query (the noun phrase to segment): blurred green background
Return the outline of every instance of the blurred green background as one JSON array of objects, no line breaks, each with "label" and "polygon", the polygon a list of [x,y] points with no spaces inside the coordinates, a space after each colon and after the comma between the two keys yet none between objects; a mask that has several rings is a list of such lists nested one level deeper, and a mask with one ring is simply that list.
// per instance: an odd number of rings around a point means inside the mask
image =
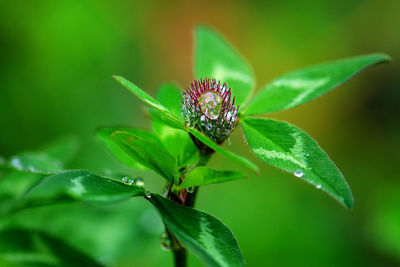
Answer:
[{"label": "blurred green background", "polygon": [[[185,88],[193,78],[193,26],[200,23],[216,28],[235,46],[254,68],[259,88],[275,77],[287,71],[308,65],[350,56],[375,52],[386,52],[394,58],[392,63],[369,69],[336,90],[308,104],[271,116],[293,123],[310,133],[334,160],[349,182],[355,198],[354,210],[347,211],[328,196],[309,185],[256,159],[245,145],[240,128],[235,132],[230,149],[253,159],[261,168],[260,176],[248,173],[248,179],[229,183],[206,186],[201,189],[197,207],[221,219],[236,234],[248,266],[400,266],[400,66],[397,60],[400,56],[400,1],[345,0],[331,1],[84,1],[15,1],[3,0],[0,4],[0,46],[2,55],[0,62],[0,155],[7,157],[21,151],[34,149],[55,138],[67,134],[78,135],[81,144],[79,153],[70,167],[94,170],[101,174],[113,171],[142,176],[153,190],[161,190],[163,181],[156,174],[129,170],[118,163],[94,138],[94,130],[102,125],[121,124],[150,128],[143,106],[138,99],[111,78],[113,74],[123,75],[154,96],[158,84],[171,81]],[[134,199],[125,203],[103,207],[78,204],[61,205],[24,211],[11,218],[15,223],[48,231],[111,266],[172,266],[171,252],[161,250],[159,243],[162,226],[156,214],[144,200]],[[217,154],[211,165],[231,169],[232,163]],[[192,255],[190,261],[195,267],[203,264]]]}]

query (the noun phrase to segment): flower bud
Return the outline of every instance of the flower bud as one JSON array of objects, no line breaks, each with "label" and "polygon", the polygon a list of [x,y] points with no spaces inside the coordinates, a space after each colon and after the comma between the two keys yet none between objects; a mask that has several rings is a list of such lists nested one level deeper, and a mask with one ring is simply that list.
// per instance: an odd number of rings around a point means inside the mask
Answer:
[{"label": "flower bud", "polygon": [[[228,137],[234,129],[238,121],[238,107],[234,106],[235,98],[231,99],[231,92],[230,87],[228,90],[226,83],[221,86],[221,82],[214,79],[202,79],[191,82],[191,88],[185,89],[182,93],[181,101],[182,107],[182,113],[187,126],[195,128],[220,145]],[[197,146],[199,141],[194,140]]]}]

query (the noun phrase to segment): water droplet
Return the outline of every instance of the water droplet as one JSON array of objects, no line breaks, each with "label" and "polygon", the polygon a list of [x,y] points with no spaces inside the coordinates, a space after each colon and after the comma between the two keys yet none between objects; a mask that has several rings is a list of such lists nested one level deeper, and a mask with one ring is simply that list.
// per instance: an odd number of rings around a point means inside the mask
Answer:
[{"label": "water droplet", "polygon": [[135,185],[138,186],[144,186],[144,182],[141,178],[137,178],[135,182]]},{"label": "water droplet", "polygon": [[200,106],[201,110],[204,114],[206,116],[210,119],[215,120],[217,119],[221,110],[222,103],[222,99],[220,95],[217,93],[212,91],[208,91],[200,96],[199,101]]},{"label": "water droplet", "polygon": [[146,192],[145,194],[147,199],[151,199],[151,192],[147,191]]},{"label": "water droplet", "polygon": [[13,157],[11,160],[11,165],[17,169],[19,169],[19,170],[23,169],[22,163],[21,162],[19,158],[17,157]]},{"label": "water droplet", "polygon": [[123,177],[122,180],[122,182],[127,183],[128,181],[128,177]]},{"label": "water droplet", "polygon": [[201,121],[205,121],[206,118],[205,115],[202,115],[200,118]]},{"label": "water droplet", "polygon": [[193,193],[194,191],[194,187],[189,187],[185,189],[187,190],[186,191],[189,193]]},{"label": "water droplet", "polygon": [[171,249],[170,240],[168,237],[166,233],[162,233],[161,236],[161,247],[162,249],[167,251]]},{"label": "water droplet", "polygon": [[35,172],[36,171],[34,167],[31,165],[28,166],[28,171],[33,172]]},{"label": "water droplet", "polygon": [[306,153],[306,157],[309,157],[310,155],[310,153]]},{"label": "water droplet", "polygon": [[322,187],[322,185],[321,184],[317,184],[316,187],[316,189],[321,189]]},{"label": "water droplet", "polygon": [[304,173],[301,169],[296,169],[298,170],[295,170],[294,174],[295,176],[300,178],[301,177],[305,174]]},{"label": "water droplet", "polygon": [[228,112],[226,116],[226,119],[229,120],[230,120],[232,116],[232,112]]},{"label": "water droplet", "polygon": [[212,128],[212,124],[210,123],[206,125],[206,129],[209,130],[213,129]]},{"label": "water droplet", "polygon": [[132,185],[134,182],[134,180],[133,179],[129,179],[127,182],[128,185]]}]

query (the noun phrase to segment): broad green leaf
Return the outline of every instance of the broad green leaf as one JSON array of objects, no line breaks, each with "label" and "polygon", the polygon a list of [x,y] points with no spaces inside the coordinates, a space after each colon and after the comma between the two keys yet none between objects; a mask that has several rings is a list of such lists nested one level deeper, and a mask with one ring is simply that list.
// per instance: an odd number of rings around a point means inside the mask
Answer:
[{"label": "broad green leaf", "polygon": [[226,157],[244,166],[253,171],[258,172],[258,167],[252,162],[246,158],[235,154],[232,152],[222,147],[215,143],[210,139],[202,133],[198,131],[193,128],[186,128],[187,131],[202,142],[211,148],[220,153]]},{"label": "broad green leaf", "polygon": [[145,193],[143,186],[129,185],[115,179],[100,176],[89,171],[81,170],[72,170],[70,171],[65,171],[47,177],[31,188],[20,200],[17,204],[16,210],[29,207],[55,204],[78,201],[116,201],[135,196],[144,195]]},{"label": "broad green leaf", "polygon": [[197,79],[204,78],[215,78],[223,83],[226,82],[231,89],[237,105],[242,105],[250,95],[255,85],[253,72],[247,62],[242,57],[230,44],[214,31],[212,29],[202,26],[198,26],[195,31],[195,75]]},{"label": "broad green leaf", "polygon": [[106,127],[102,128],[97,131],[97,136],[101,142],[105,144],[105,145],[112,153],[115,157],[123,163],[135,169],[149,169],[133,158],[118,145],[112,138],[112,134],[115,132],[122,132],[120,131],[128,132],[146,140],[148,140],[158,145],[158,146],[162,146],[160,140],[153,134],[148,131],[140,129],[130,128],[132,127],[116,126],[112,127]]},{"label": "broad green leaf", "polygon": [[180,189],[208,184],[225,182],[227,181],[246,178],[243,174],[233,171],[224,171],[214,170],[204,166],[201,166],[196,168],[186,176],[182,183],[177,188]]},{"label": "broad green leaf", "polygon": [[[197,155],[197,149],[196,147],[187,133],[183,131],[169,126],[163,122],[157,119],[157,116],[152,122],[153,129],[169,152],[173,156],[178,159],[180,165],[184,165],[186,164]],[[182,118],[181,111],[180,97],[180,93],[179,88],[171,84],[164,84],[158,89],[157,94],[157,100],[167,108],[178,118]]]},{"label": "broad green leaf", "polygon": [[242,125],[246,138],[251,148],[257,157],[270,164],[289,172],[298,177],[312,184],[318,189],[322,189],[346,207],[351,208],[353,204],[353,197],[350,189],[344,177],[328,156],[308,134],[292,125],[287,123],[263,118],[247,118],[243,120]]},{"label": "broad green leaf", "polygon": [[232,232],[221,222],[215,218],[205,213],[170,201],[157,194],[153,194],[149,199],[152,204],[156,207],[168,229],[175,235],[180,242],[198,256],[209,266],[245,266],[244,261],[238,244]]},{"label": "broad green leaf", "polygon": [[126,131],[114,131],[111,136],[112,140],[126,153],[135,160],[148,168],[153,170],[166,179],[170,182],[174,181],[174,178],[177,173],[177,160],[172,156],[168,152],[164,147],[148,139],[143,138]]},{"label": "broad green leaf", "polygon": [[254,98],[243,112],[246,115],[253,115],[279,111],[294,107],[303,104],[312,100],[333,89],[348,80],[356,74],[366,68],[381,63],[390,61],[389,55],[381,54],[369,54],[321,64],[290,72],[281,76],[265,86]]},{"label": "broad green leaf", "polygon": [[0,266],[103,266],[89,256],[61,240],[44,232],[36,230],[30,230],[17,228],[13,228],[0,231],[0,257],[5,262],[0,262]]},{"label": "broad green leaf", "polygon": [[65,165],[69,162],[76,153],[78,148],[78,145],[76,139],[72,137],[63,137],[52,141],[52,142],[36,151],[29,151],[23,152],[13,156],[7,161],[3,160],[2,167],[6,167],[20,171],[36,173],[41,174],[48,174],[55,173],[63,169]]},{"label": "broad green leaf", "polygon": [[173,127],[182,129],[184,126],[184,122],[180,119],[175,116],[165,107],[158,101],[156,100],[141,89],[121,76],[114,76],[115,79],[119,82],[125,87],[134,93],[135,95],[149,106],[157,110],[153,113],[156,113],[159,118]]}]

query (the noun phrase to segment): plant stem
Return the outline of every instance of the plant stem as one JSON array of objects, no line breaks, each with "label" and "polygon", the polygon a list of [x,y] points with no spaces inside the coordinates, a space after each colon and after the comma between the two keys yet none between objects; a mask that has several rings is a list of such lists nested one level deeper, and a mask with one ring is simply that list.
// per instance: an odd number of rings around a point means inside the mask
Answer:
[{"label": "plant stem", "polygon": [[[187,265],[187,250],[168,229],[166,226],[166,230],[169,236],[171,243],[171,247],[174,257],[175,267],[186,267]],[[195,166],[192,170],[200,166],[204,166],[207,165],[208,161],[209,161],[212,154],[213,153],[206,153],[201,150],[199,150],[199,158]],[[188,193],[185,200],[184,205],[189,207],[193,207],[195,203],[196,196],[198,191],[198,187],[195,187],[192,193]]]}]

